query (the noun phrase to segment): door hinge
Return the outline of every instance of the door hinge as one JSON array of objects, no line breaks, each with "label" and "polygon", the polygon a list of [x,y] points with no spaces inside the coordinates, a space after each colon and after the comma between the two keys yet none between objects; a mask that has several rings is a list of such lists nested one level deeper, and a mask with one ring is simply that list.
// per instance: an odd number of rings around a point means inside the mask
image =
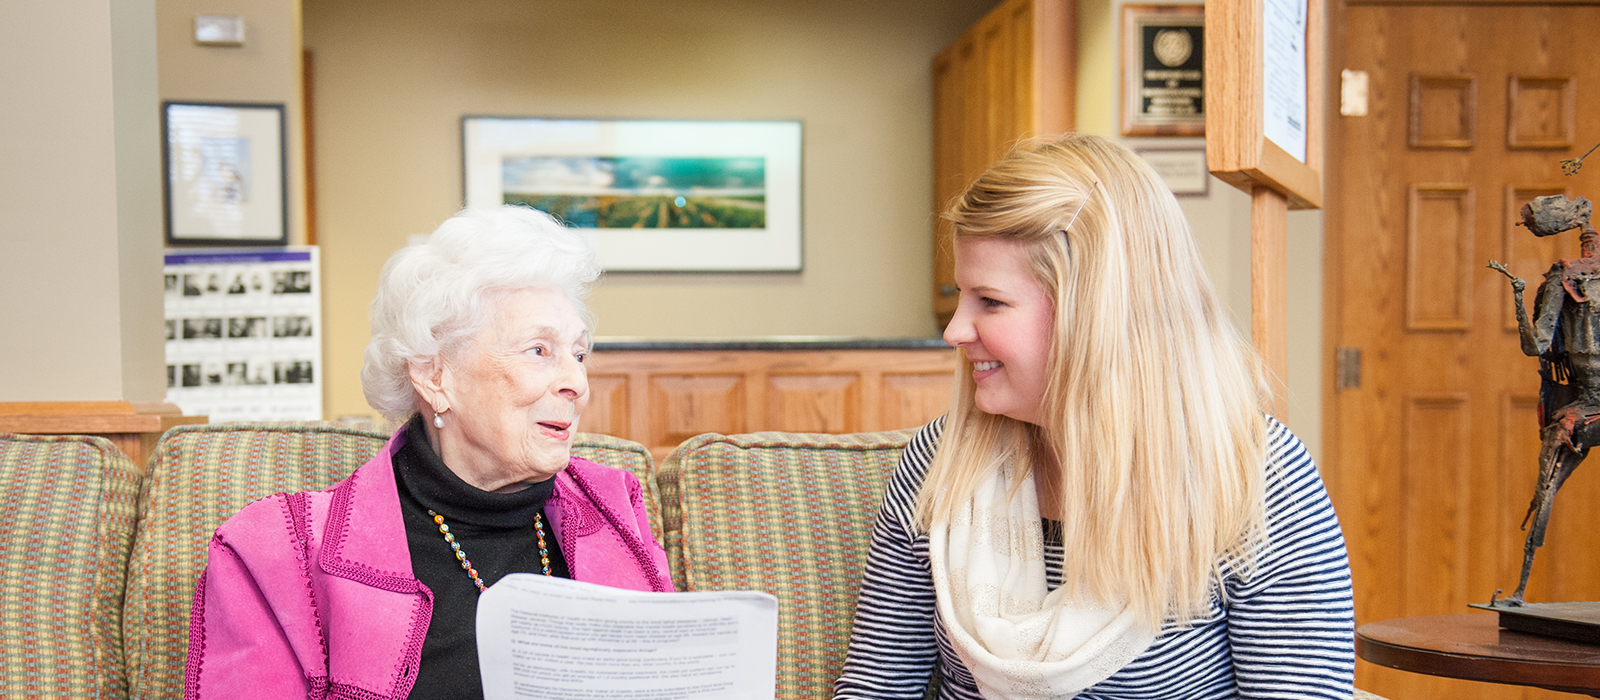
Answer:
[{"label": "door hinge", "polygon": [[1360,388],[1362,377],[1362,350],[1358,347],[1341,346],[1336,349],[1336,388],[1340,390],[1355,389]]}]

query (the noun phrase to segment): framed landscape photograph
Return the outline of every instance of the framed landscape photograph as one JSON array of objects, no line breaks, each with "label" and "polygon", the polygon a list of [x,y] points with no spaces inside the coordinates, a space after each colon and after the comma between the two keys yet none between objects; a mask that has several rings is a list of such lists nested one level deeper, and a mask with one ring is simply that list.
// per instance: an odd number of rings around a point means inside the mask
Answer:
[{"label": "framed landscape photograph", "polygon": [[285,110],[282,104],[164,102],[162,106],[165,236],[168,245],[287,245],[288,234]]},{"label": "framed landscape photograph", "polygon": [[1204,5],[1124,5],[1122,18],[1123,62],[1121,134],[1127,136],[1200,136],[1205,134],[1204,57]]},{"label": "framed landscape photograph", "polygon": [[582,231],[593,242],[607,271],[673,272],[799,271],[802,265],[801,226],[801,123],[797,121],[700,121],[561,119],[467,116],[462,119],[464,204],[469,207],[515,204],[537,208]]}]

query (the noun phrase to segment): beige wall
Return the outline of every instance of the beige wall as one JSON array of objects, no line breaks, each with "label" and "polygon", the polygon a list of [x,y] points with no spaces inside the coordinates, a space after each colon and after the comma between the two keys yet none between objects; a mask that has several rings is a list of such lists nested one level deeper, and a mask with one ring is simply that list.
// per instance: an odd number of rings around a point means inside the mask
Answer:
[{"label": "beige wall", "polygon": [[[1322,363],[1323,235],[1321,211],[1290,212],[1289,221],[1288,375],[1288,415],[1285,421],[1307,446],[1314,458],[1320,456],[1322,400]],[[1116,138],[1130,148],[1204,147],[1204,138],[1120,138],[1119,102],[1122,0],[1078,0],[1081,31],[1077,121],[1080,130]],[[1208,196],[1179,198],[1214,283],[1236,324],[1248,334],[1250,315],[1250,196],[1213,177]]]},{"label": "beige wall", "polygon": [[362,350],[368,336],[367,309],[381,264],[413,234],[428,232],[461,204],[460,117],[465,114],[584,117],[801,119],[804,123],[804,272],[796,274],[676,275],[613,274],[605,277],[591,300],[604,336],[692,337],[789,335],[930,336],[937,332],[931,310],[931,58],[994,4],[993,0],[919,0],[772,2],[734,0],[646,3],[606,0],[578,3],[544,0],[438,3],[419,0],[306,0],[304,7],[305,45],[313,51],[319,241],[324,249],[327,415],[369,413],[358,384]]},{"label": "beige wall", "polygon": [[159,166],[153,0],[53,0],[47,3],[0,3],[0,159],[0,314],[0,326],[9,342],[0,343],[0,401],[161,400],[165,390],[161,312]]},{"label": "beige wall", "polygon": [[[289,242],[305,243],[305,192],[301,86],[301,21],[299,0],[160,0],[157,14],[156,36],[159,53],[161,100],[170,101],[283,103],[286,107],[289,187]],[[241,47],[204,46],[193,43],[193,20],[199,14],[240,16],[245,20],[246,42]]]}]

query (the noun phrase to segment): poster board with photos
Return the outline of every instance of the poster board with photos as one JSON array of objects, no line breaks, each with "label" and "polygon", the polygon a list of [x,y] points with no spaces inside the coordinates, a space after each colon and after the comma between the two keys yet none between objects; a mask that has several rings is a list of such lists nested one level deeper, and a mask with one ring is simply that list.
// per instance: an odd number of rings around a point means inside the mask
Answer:
[{"label": "poster board with photos", "polygon": [[1122,134],[1126,136],[1200,136],[1205,134],[1204,53],[1204,5],[1124,5],[1122,19]]},{"label": "poster board with photos", "polygon": [[165,258],[165,311],[168,402],[180,407],[185,415],[208,415],[213,422],[244,420],[320,420],[322,416],[322,337],[318,251],[315,245],[255,250],[169,250]]},{"label": "poster board with photos", "polygon": [[462,119],[464,200],[468,208],[519,204],[545,211],[582,232],[593,243],[606,271],[669,272],[800,271],[802,266],[801,231],[801,178],[802,130],[800,121],[690,121],[520,118],[469,116]]},{"label": "poster board with photos", "polygon": [[167,245],[282,245],[288,242],[288,215],[285,107],[281,104],[166,102],[162,104],[164,198]]}]

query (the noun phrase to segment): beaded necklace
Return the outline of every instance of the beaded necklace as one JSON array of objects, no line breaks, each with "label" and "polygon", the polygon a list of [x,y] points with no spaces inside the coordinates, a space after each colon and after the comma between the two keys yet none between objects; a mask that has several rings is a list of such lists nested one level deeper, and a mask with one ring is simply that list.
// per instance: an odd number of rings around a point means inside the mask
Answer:
[{"label": "beaded necklace", "polygon": [[[447,525],[441,515],[429,508],[428,512],[453,551],[454,555],[481,593],[487,588]],[[546,576],[552,576],[542,520],[542,513],[536,513],[534,525],[542,564],[542,573]]]}]

